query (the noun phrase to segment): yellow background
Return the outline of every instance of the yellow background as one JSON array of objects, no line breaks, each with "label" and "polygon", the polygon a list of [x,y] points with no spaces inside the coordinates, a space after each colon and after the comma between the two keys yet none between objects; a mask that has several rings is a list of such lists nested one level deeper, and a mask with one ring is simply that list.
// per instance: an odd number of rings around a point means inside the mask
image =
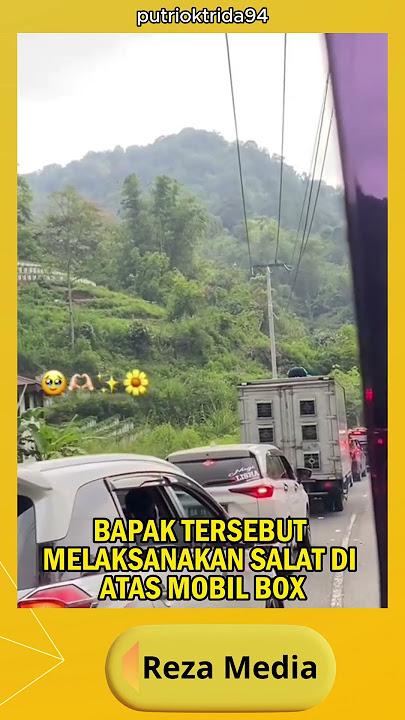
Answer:
[{"label": "yellow background", "polygon": [[[332,649],[323,636],[309,628],[293,625],[237,625],[237,633],[233,624],[199,625],[161,625],[138,627],[127,631],[117,638],[109,651],[106,664],[106,674],[109,686],[117,699],[127,706],[139,710],[197,713],[203,708],[212,712],[269,711],[276,709],[280,712],[308,709],[314,707],[327,697],[333,685],[336,672],[336,664]],[[266,679],[255,677],[254,664],[281,659],[285,655],[303,660],[311,658],[317,669],[316,677],[304,678],[300,675],[302,664],[298,661],[298,676],[285,678],[280,682],[269,674]],[[241,656],[249,656],[249,670],[244,669],[240,677],[235,677],[232,672],[226,677],[225,655],[234,659],[234,666],[240,668]],[[147,656],[155,656],[160,660],[159,677],[154,677],[153,671],[146,681],[143,671],[138,675],[137,668],[143,668]],[[198,678],[199,666],[208,660],[212,666],[212,677]],[[164,667],[167,662],[172,669],[175,662],[181,670],[175,681],[165,675]],[[190,669],[195,678],[190,682],[191,677],[181,676],[191,661],[196,663]]]},{"label": "yellow background", "polygon": [[[109,647],[119,634],[136,624],[187,623],[250,623],[303,624],[320,632],[330,644],[336,656],[337,672],[335,684],[328,698],[319,706],[306,712],[309,718],[326,720],[374,717],[397,717],[401,706],[402,674],[401,639],[404,623],[403,598],[403,540],[401,536],[405,491],[402,454],[396,450],[403,447],[402,351],[398,332],[390,347],[390,387],[399,402],[390,409],[390,475],[391,489],[389,523],[390,557],[390,584],[389,609],[364,610],[294,609],[271,613],[261,610],[168,610],[156,611],[104,610],[98,611],[76,610],[72,613],[42,610],[36,614],[64,658],[64,663],[32,612],[16,610],[16,591],[2,566],[16,579],[16,496],[15,425],[9,421],[15,418],[16,328],[16,32],[136,32],[136,9],[159,9],[158,3],[136,3],[129,0],[73,0],[66,2],[51,0],[20,0],[2,6],[0,23],[1,85],[1,214],[2,280],[0,284],[3,331],[1,368],[2,386],[2,471],[0,541],[0,636],[16,641],[0,640],[0,703],[14,693],[19,693],[0,706],[1,718],[54,716],[59,720],[88,717],[97,719],[136,717],[171,719],[175,714],[157,713],[137,714],[118,703],[109,690],[104,676],[104,664]],[[398,329],[403,323],[403,300],[401,296],[404,261],[403,200],[398,213],[395,207],[396,196],[403,195],[403,52],[405,36],[392,1],[380,4],[353,0],[328,3],[318,0],[282,2],[278,0],[269,6],[270,23],[253,26],[196,26],[195,31],[214,32],[310,32],[335,29],[363,32],[389,32],[390,54],[390,258],[390,337],[392,341],[397,315]],[[145,26],[145,32],[193,32],[192,26]],[[240,718],[270,718],[287,720],[297,716],[289,713],[271,715],[259,713],[255,715],[241,714]],[[179,3],[183,10],[193,6],[215,8],[219,3]],[[250,5],[260,9],[265,3],[247,0],[246,4],[234,3],[235,9]],[[203,713],[195,717],[232,718],[231,714],[215,715]],[[44,673],[48,673],[22,691],[18,691]],[[39,649],[42,653],[25,648],[23,644]],[[167,10],[178,3],[164,3]]]}]

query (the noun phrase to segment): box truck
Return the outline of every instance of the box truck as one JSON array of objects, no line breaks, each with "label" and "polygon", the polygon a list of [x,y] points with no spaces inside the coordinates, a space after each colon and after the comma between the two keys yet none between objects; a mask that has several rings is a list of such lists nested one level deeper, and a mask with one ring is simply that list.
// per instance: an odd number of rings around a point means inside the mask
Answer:
[{"label": "box truck", "polygon": [[342,511],[344,501],[352,484],[351,461],[346,413],[344,388],[333,378],[326,376],[307,376],[284,379],[251,381],[241,384],[238,388],[239,412],[243,443],[271,443],[278,447],[294,467],[298,476],[311,500],[322,498],[326,511]]}]

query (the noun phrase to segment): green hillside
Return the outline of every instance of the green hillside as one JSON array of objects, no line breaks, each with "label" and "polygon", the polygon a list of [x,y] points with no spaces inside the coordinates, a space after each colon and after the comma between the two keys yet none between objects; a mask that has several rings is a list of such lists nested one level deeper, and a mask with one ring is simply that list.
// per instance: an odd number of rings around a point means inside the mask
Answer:
[{"label": "green hillside", "polygon": [[[131,146],[125,150],[120,147],[104,152],[89,152],[81,160],[70,162],[66,167],[51,165],[38,172],[25,176],[33,190],[36,210],[44,210],[48,195],[69,185],[74,186],[83,197],[95,202],[108,211],[114,213],[119,209],[121,188],[125,178],[134,172],[139,178],[142,186],[145,190],[154,180],[156,176],[166,175],[177,180],[203,201],[210,213],[219,218],[225,229],[234,230],[242,221],[241,194],[235,143],[229,143],[216,133],[188,128],[175,135],[160,138],[148,146]],[[280,158],[258,147],[255,142],[249,141],[241,144],[241,156],[248,217],[277,217],[280,169]],[[297,230],[305,190],[306,178],[296,172],[293,167],[285,165],[283,176],[284,197],[281,225],[288,230]],[[314,232],[342,225],[344,220],[343,196],[341,191],[323,184],[320,192],[317,213],[314,219]]]},{"label": "green hillside", "polygon": [[[236,385],[241,381],[271,375],[265,276],[249,277],[246,240],[226,230],[189,191],[167,176],[157,176],[146,193],[136,175],[126,177],[120,191],[120,217],[109,216],[69,187],[51,197],[48,212],[33,218],[31,192],[26,180],[19,178],[18,218],[19,258],[39,261],[50,274],[53,269],[63,273],[67,281],[44,279],[18,288],[19,373],[35,375],[55,367],[69,378],[75,372],[123,380],[127,371],[137,368],[147,373],[150,383],[148,395],[138,398],[98,392],[56,399],[47,414],[51,422],[64,423],[75,415],[82,419],[130,418],[134,422],[127,448],[163,455],[174,448],[238,436]],[[351,285],[343,231],[337,225],[311,237],[300,267],[291,303],[291,274],[283,270],[274,273],[274,303],[279,371],[284,374],[293,365],[302,365],[312,374],[336,371],[348,389],[350,419],[356,420],[360,404],[356,335],[351,298]],[[271,218],[250,219],[249,234],[255,264],[274,258],[278,224]],[[297,233],[282,229],[279,240],[279,255],[288,262],[293,257]],[[91,450],[116,447],[96,433]],[[95,282],[97,287],[77,284],[78,276]]]}]

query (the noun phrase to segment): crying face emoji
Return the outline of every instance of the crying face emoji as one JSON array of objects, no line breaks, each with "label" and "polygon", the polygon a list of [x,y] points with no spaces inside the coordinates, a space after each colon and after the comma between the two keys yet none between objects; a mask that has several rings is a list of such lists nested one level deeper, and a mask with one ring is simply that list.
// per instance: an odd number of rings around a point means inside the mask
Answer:
[{"label": "crying face emoji", "polygon": [[63,374],[55,370],[51,370],[44,374],[43,378],[41,383],[42,389],[46,395],[51,396],[57,396],[62,394],[66,388],[67,384],[66,379]]}]

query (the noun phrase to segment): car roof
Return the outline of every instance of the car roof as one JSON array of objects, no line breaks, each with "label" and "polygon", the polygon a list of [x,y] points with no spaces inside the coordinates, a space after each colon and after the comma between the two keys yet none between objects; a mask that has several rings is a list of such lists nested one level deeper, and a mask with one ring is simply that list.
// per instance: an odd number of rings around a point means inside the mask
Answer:
[{"label": "car roof", "polygon": [[18,481],[22,484],[31,483],[45,489],[51,489],[64,482],[70,477],[74,478],[77,485],[84,484],[95,478],[124,474],[128,472],[150,472],[164,470],[178,470],[166,460],[150,456],[131,454],[100,454],[94,455],[75,456],[64,458],[18,464]]},{"label": "car roof", "polygon": [[170,472],[183,477],[187,477],[180,469],[166,461],[155,457],[131,454],[104,454],[98,455],[77,456],[52,460],[18,464],[18,493],[27,496],[36,503],[37,542],[61,539],[67,535],[76,495],[80,487],[98,479],[127,475],[133,473],[155,473]]},{"label": "car roof", "polygon": [[279,453],[279,449],[275,445],[261,443],[259,444],[239,443],[241,444],[223,445],[216,445],[193,448],[171,453],[167,458],[170,462],[175,463],[182,460],[198,460],[204,457],[222,459],[242,457],[249,457],[250,454],[255,454],[264,450]]}]

